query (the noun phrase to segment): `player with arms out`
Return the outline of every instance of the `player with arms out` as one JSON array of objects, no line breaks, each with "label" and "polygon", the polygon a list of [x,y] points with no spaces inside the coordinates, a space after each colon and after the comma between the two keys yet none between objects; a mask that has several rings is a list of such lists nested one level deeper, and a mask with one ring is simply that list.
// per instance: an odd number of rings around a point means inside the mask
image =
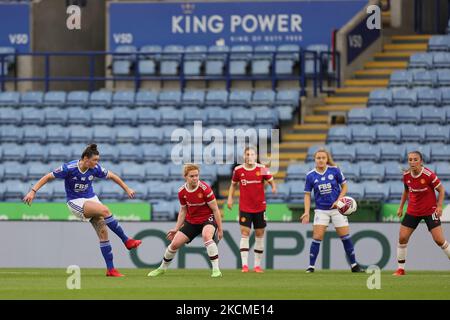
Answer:
[{"label": "player with arms out", "polygon": [[[450,249],[449,242],[445,239],[441,225],[440,218],[442,214],[445,191],[439,179],[434,172],[423,166],[423,159],[422,154],[418,151],[408,152],[408,159],[409,169],[403,173],[403,179],[404,189],[397,214],[401,218],[403,214],[404,204],[408,198],[408,205],[406,214],[401,223],[399,234],[399,239],[397,251],[398,270],[392,275],[399,276],[405,275],[405,266],[407,250],[407,245],[410,237],[422,219],[424,220],[431,235],[436,244],[441,248],[450,260]],[[436,200],[435,190],[438,192],[438,199]]]},{"label": "player with arms out", "polygon": [[273,177],[268,169],[263,165],[257,163],[257,156],[256,149],[252,147],[247,147],[244,151],[244,164],[238,166],[234,169],[231,184],[229,189],[227,205],[231,211],[233,204],[233,196],[237,185],[239,184],[240,195],[239,200],[239,220],[241,235],[240,248],[242,267],[242,272],[249,272],[248,263],[249,239],[252,223],[255,230],[254,265],[254,271],[258,273],[262,273],[261,262],[264,249],[264,235],[266,224],[265,212],[266,208],[265,192],[264,189],[266,180],[271,186],[273,194],[277,192],[276,186]]},{"label": "player with arms out", "polygon": [[123,230],[108,208],[102,204],[94,192],[92,184],[94,178],[106,179],[110,179],[119,185],[127,194],[130,198],[134,198],[135,192],[124,183],[121,178],[112,172],[103,168],[98,164],[100,156],[96,144],[90,144],[83,152],[80,160],[74,160],[64,164],[41,178],[33,187],[23,200],[26,204],[31,205],[39,189],[53,179],[64,179],[67,199],[67,205],[71,213],[83,221],[90,221],[96,232],[100,241],[100,248],[107,267],[107,276],[118,277],[123,276],[118,270],[114,268],[113,259],[112,248],[108,238],[108,232],[106,226],[116,234],[122,241],[128,250],[138,247],[143,242],[128,237]]},{"label": "player with arms out", "polygon": [[184,164],[183,173],[186,183],[179,189],[178,196],[181,207],[178,216],[176,226],[167,232],[167,239],[171,241],[164,254],[162,262],[159,268],[149,272],[148,276],[153,277],[164,274],[174,257],[178,249],[201,234],[209,257],[212,265],[212,273],[211,277],[220,277],[222,274],[219,268],[219,260],[218,249],[215,238],[219,241],[222,239],[223,235],[221,216],[214,193],[209,185],[199,179],[200,167],[195,164]]},{"label": "player with arms out", "polygon": [[357,264],[355,254],[354,247],[349,234],[349,225],[347,217],[339,213],[337,206],[338,200],[346,195],[347,189],[346,179],[341,171],[335,164],[330,153],[325,148],[320,148],[314,153],[315,169],[308,172],[306,176],[304,201],[305,211],[301,218],[302,223],[307,224],[310,219],[311,191],[314,190],[315,200],[315,213],[313,227],[313,238],[310,249],[310,264],[306,271],[308,273],[313,273],[315,270],[315,264],[325,232],[331,220],[338,234],[342,241],[352,272],[363,272],[362,268]]}]

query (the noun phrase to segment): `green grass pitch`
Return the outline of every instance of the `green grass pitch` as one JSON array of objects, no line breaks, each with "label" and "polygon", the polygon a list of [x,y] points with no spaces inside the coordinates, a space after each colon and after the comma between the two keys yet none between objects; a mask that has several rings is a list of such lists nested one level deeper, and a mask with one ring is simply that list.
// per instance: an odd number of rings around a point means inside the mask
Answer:
[{"label": "green grass pitch", "polygon": [[103,269],[81,269],[81,290],[69,290],[65,287],[68,276],[65,269],[0,269],[0,299],[167,299],[171,300],[184,299],[215,299],[219,300],[234,299],[267,300],[290,299],[300,300],[307,299],[423,299],[450,299],[450,272],[422,271],[409,271],[405,277],[393,277],[391,271],[383,271],[381,275],[381,289],[367,289],[367,281],[370,275],[365,273],[353,274],[349,271],[318,270],[313,274],[307,274],[302,270],[268,270],[263,274],[249,273],[244,275],[238,270],[222,270],[223,278],[210,278],[210,270],[188,269],[169,269],[165,275],[155,278],[146,277],[148,269],[120,269],[126,276],[122,278],[105,278]]}]

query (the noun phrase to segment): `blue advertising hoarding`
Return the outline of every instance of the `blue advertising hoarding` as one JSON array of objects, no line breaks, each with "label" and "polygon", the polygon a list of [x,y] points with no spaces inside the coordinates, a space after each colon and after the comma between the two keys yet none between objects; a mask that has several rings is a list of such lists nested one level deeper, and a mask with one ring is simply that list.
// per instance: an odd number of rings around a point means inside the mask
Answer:
[{"label": "blue advertising hoarding", "polygon": [[311,44],[330,44],[332,31],[338,29],[351,19],[368,2],[365,0],[337,0],[331,1],[227,2],[151,3],[109,3],[109,49],[113,50],[119,45],[134,45],[138,47],[145,45],[207,45],[272,44],[276,45],[294,43],[304,46]]},{"label": "blue advertising hoarding", "polygon": [[30,4],[0,4],[0,46],[13,47],[19,52],[30,52]]},{"label": "blue advertising hoarding", "polygon": [[369,29],[367,26],[367,21],[370,16],[368,16],[364,19],[349,32],[347,36],[347,64],[350,64],[352,62],[373,43],[380,37],[381,33],[380,29]]}]

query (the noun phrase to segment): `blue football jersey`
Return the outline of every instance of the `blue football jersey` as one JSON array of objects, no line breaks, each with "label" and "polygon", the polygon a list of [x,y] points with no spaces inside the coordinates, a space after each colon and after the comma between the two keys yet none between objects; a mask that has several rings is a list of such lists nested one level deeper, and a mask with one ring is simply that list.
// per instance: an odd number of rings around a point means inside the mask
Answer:
[{"label": "blue football jersey", "polygon": [[315,169],[307,173],[306,178],[305,187],[304,192],[310,192],[314,190],[315,203],[317,209],[326,210],[330,210],[333,203],[337,200],[341,190],[341,185],[346,182],[344,175],[338,167],[328,166],[323,174],[318,173]]},{"label": "blue football jersey", "polygon": [[67,199],[67,201],[79,198],[90,198],[95,196],[92,184],[94,177],[101,178],[107,178],[108,171],[97,164],[95,168],[91,169],[87,169],[85,172],[81,172],[78,165],[78,160],[73,160],[57,168],[52,172],[55,178],[61,179],[65,179],[65,188]]}]

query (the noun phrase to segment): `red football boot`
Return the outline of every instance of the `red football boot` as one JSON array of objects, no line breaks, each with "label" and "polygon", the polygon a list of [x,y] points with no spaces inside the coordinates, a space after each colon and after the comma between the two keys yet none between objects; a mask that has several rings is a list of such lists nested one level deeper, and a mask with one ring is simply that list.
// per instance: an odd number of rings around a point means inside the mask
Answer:
[{"label": "red football boot", "polygon": [[130,238],[126,241],[125,245],[128,250],[130,250],[134,248],[137,248],[140,244],[141,246],[142,240],[137,240]]},{"label": "red football boot", "polygon": [[242,268],[241,272],[246,273],[250,272],[249,271],[249,269],[247,265],[243,265]]},{"label": "red football boot", "polygon": [[394,273],[392,274],[395,276],[401,276],[405,275],[405,270],[401,268],[400,268]]},{"label": "red football boot", "polygon": [[263,269],[259,266],[255,266],[257,267],[254,267],[254,271],[257,273],[264,273]]},{"label": "red football boot", "polygon": [[120,273],[117,269],[113,268],[114,269],[108,269],[106,275],[108,277],[123,277],[124,275]]}]

